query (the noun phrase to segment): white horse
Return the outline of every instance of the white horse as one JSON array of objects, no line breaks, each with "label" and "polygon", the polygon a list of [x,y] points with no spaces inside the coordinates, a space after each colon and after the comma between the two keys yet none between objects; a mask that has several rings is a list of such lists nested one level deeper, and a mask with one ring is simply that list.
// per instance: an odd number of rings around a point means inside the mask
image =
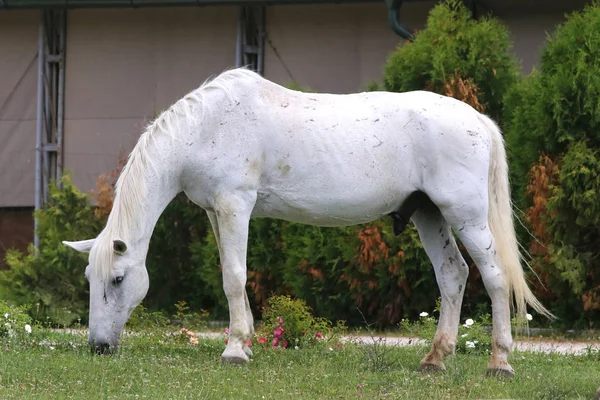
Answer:
[{"label": "white horse", "polygon": [[514,297],[517,314],[523,316],[528,304],[544,315],[552,316],[533,295],[525,281],[513,225],[504,141],[494,122],[461,101],[424,91],[401,93],[376,92],[342,95],[304,93],[288,90],[246,69],[235,69],[223,73],[181,99],[151,123],[134,148],[116,186],[116,198],[105,228],[96,239],[64,243],[79,251],[90,253],[86,274],[90,287],[89,344],[100,353],[116,349],[121,331],[133,309],[145,298],[149,284],[145,260],[154,225],[169,202],[181,191],[207,212],[219,246],[224,288],[230,311],[230,338],[221,359],[233,363],[247,362],[252,354],[246,343],[255,330],[246,292],[246,260],[249,218],[259,216],[323,226],[342,226],[365,223],[391,214],[396,233],[400,233],[409,219],[413,221],[434,268],[442,299],[440,319],[432,348],[420,363],[420,369],[444,370],[443,358],[454,351],[468,269],[453,238],[452,227],[476,263],[492,301],[493,341],[488,373],[515,376],[507,360],[512,348],[510,300]]}]

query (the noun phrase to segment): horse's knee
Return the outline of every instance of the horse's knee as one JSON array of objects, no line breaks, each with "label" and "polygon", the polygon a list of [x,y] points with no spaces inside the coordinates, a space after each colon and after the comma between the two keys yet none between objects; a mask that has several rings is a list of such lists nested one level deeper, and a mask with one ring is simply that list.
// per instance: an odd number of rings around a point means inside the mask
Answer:
[{"label": "horse's knee", "polygon": [[245,292],[246,278],[246,274],[241,272],[228,272],[224,270],[223,273],[223,288],[225,293],[227,297],[240,297],[244,296]]}]

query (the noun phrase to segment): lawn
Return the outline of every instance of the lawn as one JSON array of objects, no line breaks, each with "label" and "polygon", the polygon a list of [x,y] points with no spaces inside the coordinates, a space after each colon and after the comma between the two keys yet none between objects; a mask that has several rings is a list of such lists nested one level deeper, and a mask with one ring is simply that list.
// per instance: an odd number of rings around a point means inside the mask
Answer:
[{"label": "lawn", "polygon": [[555,354],[514,353],[511,360],[517,375],[513,381],[485,377],[488,355],[458,355],[447,359],[447,373],[428,375],[415,370],[425,351],[422,347],[401,347],[348,344],[338,347],[323,343],[309,349],[273,350],[254,346],[254,359],[246,366],[223,365],[219,359],[224,346],[223,339],[201,339],[196,346],[170,338],[159,332],[124,337],[119,352],[111,356],[91,356],[84,336],[38,330],[19,342],[5,337],[0,339],[0,399],[123,399],[134,398],[163,399],[369,399],[449,399],[478,398],[561,399],[591,399],[600,384],[600,355],[596,350],[582,356],[567,356]]}]

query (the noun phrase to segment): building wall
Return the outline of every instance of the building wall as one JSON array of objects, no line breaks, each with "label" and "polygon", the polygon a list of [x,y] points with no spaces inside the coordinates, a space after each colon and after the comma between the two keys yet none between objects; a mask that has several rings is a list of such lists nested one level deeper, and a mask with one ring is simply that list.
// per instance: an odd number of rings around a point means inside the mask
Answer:
[{"label": "building wall", "polygon": [[[266,23],[266,32],[271,43],[266,42],[265,63],[265,77],[281,84],[289,84],[295,79],[299,84],[320,92],[345,93],[363,90],[370,81],[381,79],[383,66],[389,53],[402,43],[402,39],[391,30],[387,21],[387,8],[383,2],[379,4],[340,4],[276,6],[267,8]],[[415,23],[423,24],[430,2],[408,3],[402,7],[402,19],[408,21],[411,26]],[[272,47],[278,51],[279,58]]]},{"label": "building wall", "polygon": [[[238,10],[234,7],[110,9],[74,10],[68,13],[64,158],[66,169],[72,170],[75,184],[85,192],[93,189],[98,175],[110,172],[117,164],[119,158],[127,155],[147,122],[187,92],[198,86],[208,77],[234,66]],[[318,92],[346,93],[363,90],[368,83],[382,78],[382,67],[390,53],[404,42],[388,27],[386,7],[382,4],[338,4],[295,6],[272,6],[267,9],[265,76],[281,84],[288,84],[294,79],[300,84]],[[35,151],[35,129],[37,70],[36,55],[39,11],[0,12],[0,141],[0,207],[32,207],[34,199]],[[547,32],[552,32],[556,24],[564,20],[562,8],[520,9],[516,0],[508,7],[501,0],[486,0],[488,10],[497,8],[497,14],[510,29],[514,40],[514,51],[522,61],[523,72],[527,74],[536,63]],[[401,21],[410,29],[423,29],[432,1],[405,2],[401,11]]]},{"label": "building wall", "polygon": [[117,166],[118,158],[128,155],[147,123],[163,110],[209,77],[235,65],[235,54],[237,11],[234,7],[202,7],[204,8],[120,9],[75,10],[68,13],[66,74],[65,139],[65,167],[72,170],[74,183],[85,192],[94,188],[97,175],[109,172]]},{"label": "building wall", "polygon": [[34,200],[35,152],[36,131],[37,59],[37,43],[39,20],[39,12],[35,11],[0,13],[0,207],[33,206]]}]

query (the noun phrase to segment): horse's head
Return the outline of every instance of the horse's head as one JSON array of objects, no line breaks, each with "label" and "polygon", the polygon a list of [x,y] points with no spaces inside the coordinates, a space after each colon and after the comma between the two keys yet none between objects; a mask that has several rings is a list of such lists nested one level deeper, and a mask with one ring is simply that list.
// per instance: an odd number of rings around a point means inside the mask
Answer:
[{"label": "horse's head", "polygon": [[[144,263],[145,254],[128,248],[126,243],[120,240],[114,240],[108,244],[103,244],[94,239],[75,242],[64,241],[63,243],[80,252],[90,253],[89,263],[84,274],[90,283],[89,343],[93,351],[100,353],[110,353],[116,351],[121,331],[135,307],[140,304],[146,295],[149,285],[148,274]],[[105,263],[113,265],[95,265],[95,263]],[[105,246],[108,248],[96,248],[100,246]]]}]

